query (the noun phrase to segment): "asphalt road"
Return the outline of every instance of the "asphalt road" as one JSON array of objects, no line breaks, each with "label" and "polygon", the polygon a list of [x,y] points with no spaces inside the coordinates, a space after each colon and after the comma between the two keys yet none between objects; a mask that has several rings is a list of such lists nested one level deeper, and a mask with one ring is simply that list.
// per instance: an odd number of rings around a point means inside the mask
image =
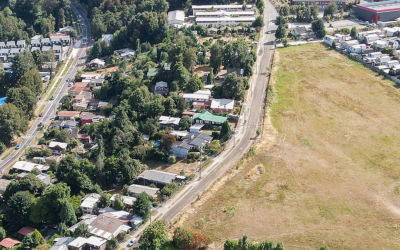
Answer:
[{"label": "asphalt road", "polygon": [[[54,100],[49,100],[45,105],[43,112],[43,117],[38,117],[34,122],[30,128],[27,134],[25,135],[20,143],[22,147],[11,154],[7,158],[0,162],[0,174],[2,175],[6,172],[8,167],[22,156],[27,148],[31,145],[41,129],[42,128],[38,126],[41,121],[45,125],[51,122],[51,119],[55,117],[57,109],[61,100],[67,93],[68,88],[68,84],[67,80],[72,79],[75,75],[80,64],[85,62],[85,59],[79,59],[81,58],[85,58],[86,52],[86,46],[82,46],[79,41],[73,48],[72,53],[72,59],[74,60],[70,67],[63,77],[60,76],[59,79],[54,79],[56,84],[58,80],[62,79],[59,85],[53,95]],[[90,31],[89,22],[85,16],[83,15],[82,11],[76,8],[73,2],[71,2],[71,8],[76,16],[80,15],[84,24],[82,27],[82,32],[83,36],[87,38],[88,41],[90,41]]]}]

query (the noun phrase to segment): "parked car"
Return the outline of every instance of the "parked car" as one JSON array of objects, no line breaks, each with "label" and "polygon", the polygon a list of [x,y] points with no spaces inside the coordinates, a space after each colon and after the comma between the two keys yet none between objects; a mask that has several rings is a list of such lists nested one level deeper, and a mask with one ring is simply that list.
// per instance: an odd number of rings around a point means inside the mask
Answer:
[{"label": "parked car", "polygon": [[42,116],[44,115],[42,111],[39,115],[39,117],[44,117]]},{"label": "parked car", "polygon": [[22,145],[20,144],[18,144],[15,148],[16,150],[20,149]]},{"label": "parked car", "polygon": [[50,100],[54,100],[54,94],[50,99]]},{"label": "parked car", "polygon": [[135,239],[134,237],[129,243],[127,246],[130,247],[132,247],[137,241],[136,237]]}]

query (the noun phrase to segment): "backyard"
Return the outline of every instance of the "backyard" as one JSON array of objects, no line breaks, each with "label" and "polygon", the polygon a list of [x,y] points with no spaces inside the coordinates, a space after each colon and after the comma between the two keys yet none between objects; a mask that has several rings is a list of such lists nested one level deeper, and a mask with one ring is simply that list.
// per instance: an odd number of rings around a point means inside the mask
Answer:
[{"label": "backyard", "polygon": [[207,234],[221,248],[224,239],[236,239],[247,233],[251,241],[271,240],[282,241],[286,249],[316,249],[324,245],[332,249],[400,249],[400,146],[400,93],[394,84],[344,56],[320,44],[311,44],[280,49],[276,53],[268,99],[268,107],[261,140],[256,145],[256,154],[235,167],[213,188],[204,193],[187,214],[183,215],[178,224],[195,231]]}]

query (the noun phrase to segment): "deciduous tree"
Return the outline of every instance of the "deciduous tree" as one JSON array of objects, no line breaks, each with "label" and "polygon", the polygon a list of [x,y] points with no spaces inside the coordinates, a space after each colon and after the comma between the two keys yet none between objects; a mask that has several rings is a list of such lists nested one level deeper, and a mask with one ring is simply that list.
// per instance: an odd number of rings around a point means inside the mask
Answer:
[{"label": "deciduous tree", "polygon": [[168,231],[164,222],[160,220],[154,222],[148,227],[146,229],[143,233],[139,241],[140,245],[139,249],[142,250],[156,250],[163,249],[163,248],[168,241]]}]

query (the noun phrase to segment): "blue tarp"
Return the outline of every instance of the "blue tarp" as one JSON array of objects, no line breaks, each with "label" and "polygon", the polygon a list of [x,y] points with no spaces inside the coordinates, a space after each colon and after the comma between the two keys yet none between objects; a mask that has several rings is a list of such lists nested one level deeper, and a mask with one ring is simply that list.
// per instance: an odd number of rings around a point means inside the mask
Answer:
[{"label": "blue tarp", "polygon": [[0,98],[0,106],[4,105],[5,103],[6,97],[2,97],[4,98]]}]

